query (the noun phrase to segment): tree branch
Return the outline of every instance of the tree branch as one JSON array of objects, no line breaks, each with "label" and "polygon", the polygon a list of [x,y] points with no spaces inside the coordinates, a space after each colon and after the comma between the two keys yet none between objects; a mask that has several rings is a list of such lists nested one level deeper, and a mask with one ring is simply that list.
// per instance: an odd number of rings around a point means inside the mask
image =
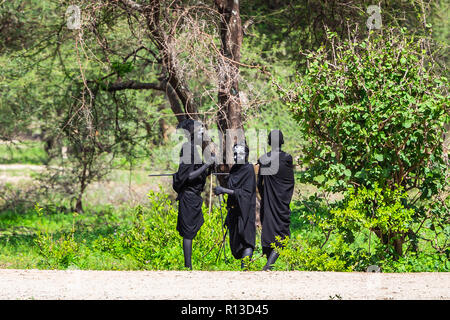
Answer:
[{"label": "tree branch", "polygon": [[174,114],[179,122],[180,122],[186,118],[186,116],[179,102],[175,91],[167,81],[168,80],[163,79],[159,84],[155,83],[144,83],[138,82],[131,80],[130,81],[118,82],[111,84],[106,87],[106,91],[111,92],[130,89],[133,90],[147,90],[151,89],[161,91],[165,93],[169,101],[170,106]]},{"label": "tree branch", "polygon": [[107,91],[111,92],[128,89],[138,90],[142,90],[151,89],[162,91],[166,91],[165,87],[155,83],[143,83],[130,80],[131,81],[118,82],[108,85],[106,89]]},{"label": "tree branch", "polygon": [[143,11],[142,5],[139,4],[134,1],[130,0],[120,0],[121,3],[128,8],[138,11]]}]

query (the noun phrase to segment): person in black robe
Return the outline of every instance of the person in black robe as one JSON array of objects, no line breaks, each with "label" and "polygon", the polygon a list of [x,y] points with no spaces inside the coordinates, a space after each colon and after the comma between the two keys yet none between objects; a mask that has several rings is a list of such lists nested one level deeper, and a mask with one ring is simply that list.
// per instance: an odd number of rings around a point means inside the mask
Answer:
[{"label": "person in black robe", "polygon": [[271,151],[262,156],[258,161],[259,167],[257,183],[258,190],[261,196],[260,217],[262,228],[261,240],[263,252],[267,257],[267,263],[262,270],[270,270],[277,259],[279,255],[272,247],[273,242],[277,247],[281,247],[280,243],[276,240],[277,235],[283,239],[290,236],[290,202],[292,198],[294,187],[294,179],[293,160],[291,155],[282,151],[281,146],[284,142],[283,133],[278,130],[272,130],[269,135],[268,142],[271,147]]},{"label": "person in black robe", "polygon": [[211,169],[215,161],[213,154],[208,160],[207,163],[203,163],[201,158],[197,150],[196,145],[201,145],[203,138],[203,125],[197,121],[188,119],[183,121],[178,125],[177,129],[184,129],[189,141],[184,143],[180,155],[180,163],[177,171],[173,177],[173,188],[178,194],[176,201],[179,201],[177,224],[176,228],[183,240],[183,248],[185,264],[186,268],[192,269],[192,264],[191,260],[192,252],[192,241],[204,222],[202,207],[203,200],[201,194],[204,188],[206,181],[206,177],[211,173]]},{"label": "person in black robe", "polygon": [[249,148],[245,145],[241,144],[237,144],[233,147],[234,159],[235,164],[232,167],[229,174],[226,188],[218,186],[213,190],[216,195],[228,193],[227,208],[228,211],[225,223],[229,231],[230,246],[232,254],[235,259],[242,259],[241,268],[245,268],[243,259],[248,256],[251,259],[255,246],[256,230],[255,220],[256,196],[256,178],[253,165],[248,162]]}]

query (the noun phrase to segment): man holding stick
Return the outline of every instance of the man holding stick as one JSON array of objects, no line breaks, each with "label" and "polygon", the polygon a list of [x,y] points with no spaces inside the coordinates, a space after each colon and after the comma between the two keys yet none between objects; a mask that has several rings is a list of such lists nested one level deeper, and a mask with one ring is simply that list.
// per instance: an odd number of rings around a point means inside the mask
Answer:
[{"label": "man holding stick", "polygon": [[184,143],[180,155],[180,163],[177,171],[173,176],[173,188],[178,194],[177,199],[179,202],[178,211],[177,230],[183,238],[183,247],[185,267],[192,270],[192,264],[191,260],[192,252],[192,241],[204,222],[202,207],[203,200],[201,194],[206,183],[207,176],[211,174],[211,170],[215,162],[215,157],[212,155],[204,164],[195,146],[202,144],[204,130],[203,126],[200,122],[189,119],[183,121],[178,125],[177,129],[183,129],[189,141]]}]

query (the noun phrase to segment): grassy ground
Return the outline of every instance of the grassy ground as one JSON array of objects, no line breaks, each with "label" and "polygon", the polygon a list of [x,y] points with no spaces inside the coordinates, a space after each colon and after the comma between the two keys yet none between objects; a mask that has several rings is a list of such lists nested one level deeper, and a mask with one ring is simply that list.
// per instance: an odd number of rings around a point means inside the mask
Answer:
[{"label": "grassy ground", "polygon": [[42,142],[38,141],[28,140],[30,141],[12,142],[8,142],[0,141],[0,164],[14,164],[18,163],[23,164],[34,164],[38,165],[42,164],[47,160],[47,156],[44,150]]},{"label": "grassy ground", "polygon": [[[82,256],[88,253],[84,248],[88,248],[100,236],[106,236],[112,234],[124,220],[121,216],[119,211],[106,210],[87,213],[81,216],[70,212],[48,212],[40,217],[35,210],[30,209],[20,213],[12,211],[2,212],[0,222],[0,268],[50,268],[42,256],[36,243],[40,233],[48,232],[56,241],[64,234],[71,234],[74,228],[74,240],[85,245],[78,253]],[[101,254],[94,251],[85,256],[82,263],[89,269],[132,269],[132,261],[115,259],[107,254]],[[71,267],[81,267],[72,265]]]}]

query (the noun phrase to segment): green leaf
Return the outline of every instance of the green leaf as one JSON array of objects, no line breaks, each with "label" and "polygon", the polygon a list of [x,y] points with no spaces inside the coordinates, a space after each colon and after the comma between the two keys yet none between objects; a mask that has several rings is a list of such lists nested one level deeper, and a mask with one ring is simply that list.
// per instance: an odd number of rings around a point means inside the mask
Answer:
[{"label": "green leaf", "polygon": [[325,176],[323,175],[318,176],[314,177],[314,179],[312,179],[320,184],[324,182],[325,178]]},{"label": "green leaf", "polygon": [[408,120],[404,122],[403,125],[404,128],[410,128],[412,125],[414,121],[412,120]]},{"label": "green leaf", "polygon": [[380,162],[384,160],[384,156],[381,154],[375,153],[374,156],[375,159]]}]

